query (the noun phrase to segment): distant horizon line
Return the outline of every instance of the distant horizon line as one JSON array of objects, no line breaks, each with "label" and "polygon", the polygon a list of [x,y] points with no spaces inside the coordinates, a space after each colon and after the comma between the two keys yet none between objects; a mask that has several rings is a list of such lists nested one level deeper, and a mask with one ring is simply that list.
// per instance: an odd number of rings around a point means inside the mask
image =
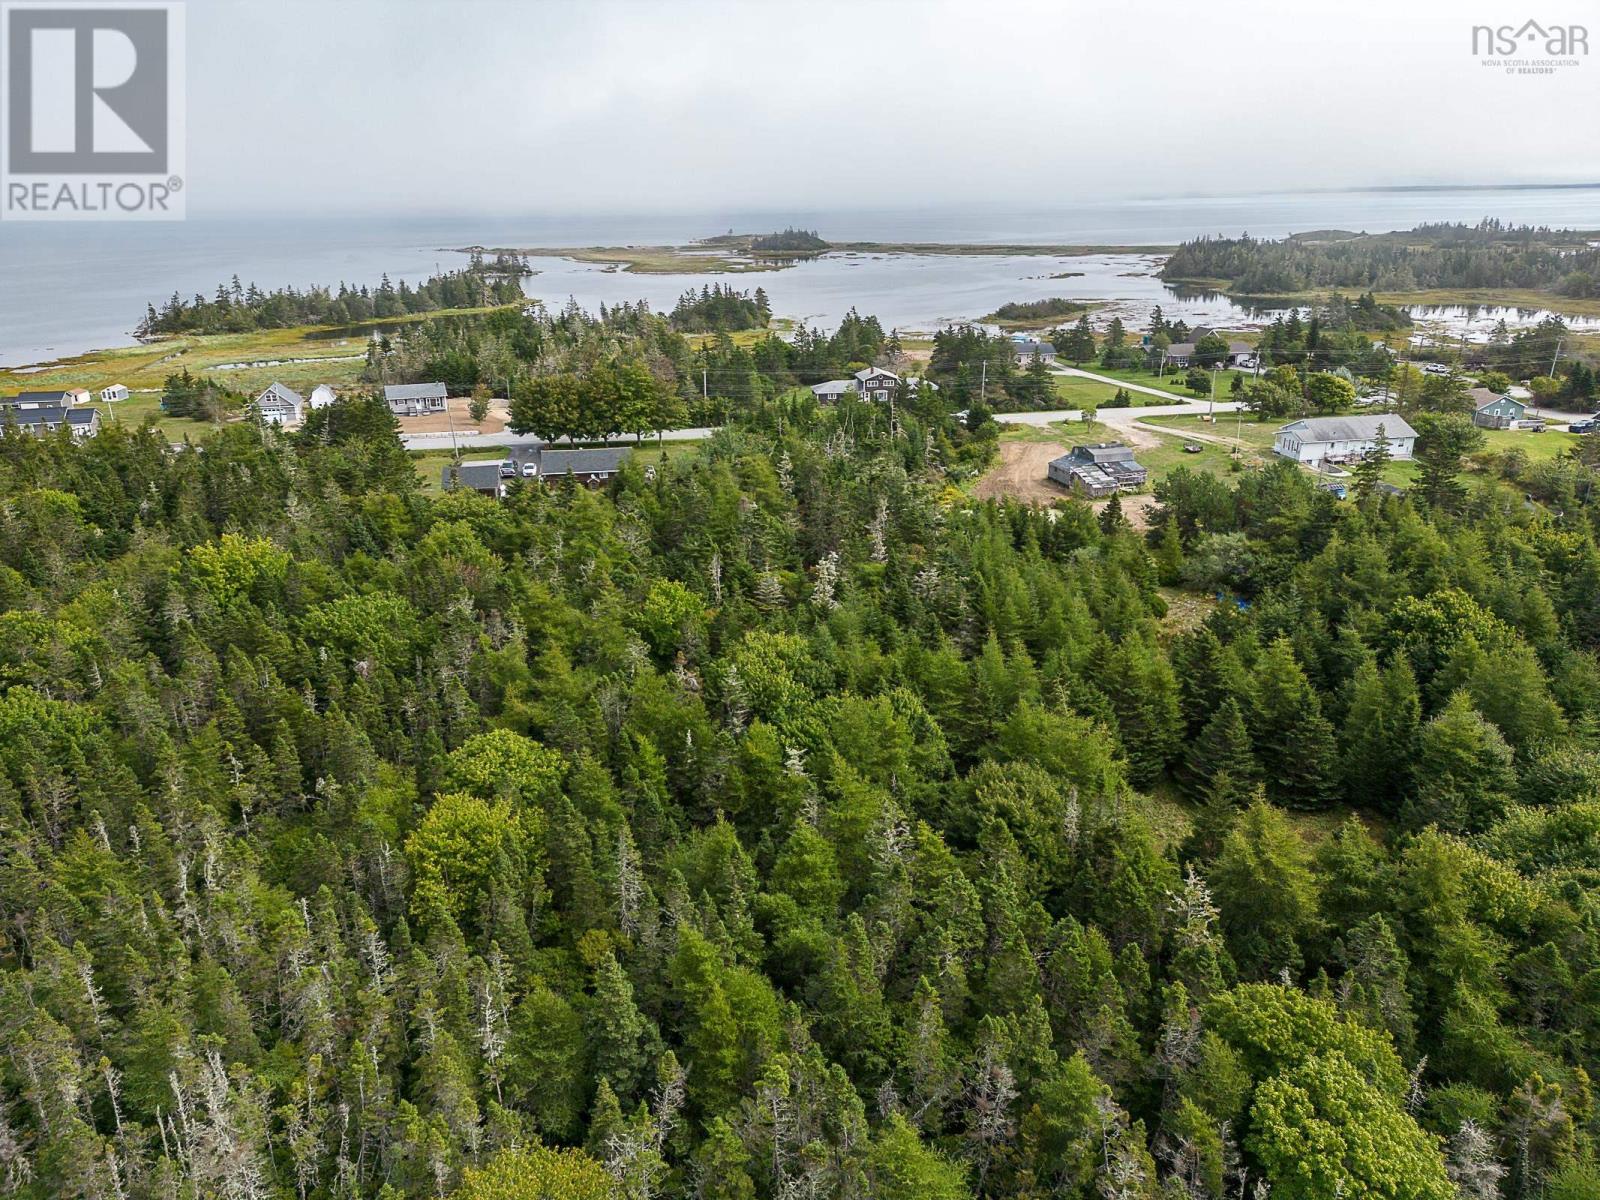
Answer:
[{"label": "distant horizon line", "polygon": [[[567,207],[532,210],[495,207],[476,208],[340,209],[287,213],[275,209],[241,208],[192,213],[191,220],[228,220],[240,218],[315,219],[373,219],[394,218],[433,219],[517,217],[565,219],[580,215],[601,219],[645,216],[778,215],[786,212],[805,217],[837,212],[868,213],[909,211],[904,205],[892,203],[858,203],[846,206],[785,205],[751,202],[728,205],[689,205],[669,204],[654,208],[602,208],[576,201]],[[1600,180],[1573,182],[1469,183],[1427,183],[1344,185],[1235,191],[1152,193],[1056,205],[1032,203],[1000,204],[985,200],[933,201],[912,206],[916,211],[988,211],[1008,213],[1051,213],[1080,207],[1291,196],[1378,194],[1524,192],[1600,190]]]}]

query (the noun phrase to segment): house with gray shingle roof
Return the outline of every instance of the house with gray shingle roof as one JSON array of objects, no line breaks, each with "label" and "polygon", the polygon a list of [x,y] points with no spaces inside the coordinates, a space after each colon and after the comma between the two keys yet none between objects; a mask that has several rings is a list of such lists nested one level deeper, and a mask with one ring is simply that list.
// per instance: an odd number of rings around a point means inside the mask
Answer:
[{"label": "house with gray shingle roof", "polygon": [[300,394],[287,386],[275,381],[256,398],[255,407],[260,420],[265,423],[294,428],[302,423],[305,409],[305,400]]},{"label": "house with gray shingle roof", "polygon": [[1413,458],[1417,433],[1399,414],[1388,413],[1308,418],[1289,423],[1277,432],[1273,450],[1280,455],[1308,465],[1330,462],[1356,461],[1374,449],[1380,430],[1388,442],[1391,459],[1401,460]]},{"label": "house with gray shingle roof", "polygon": [[393,413],[397,416],[416,416],[434,412],[445,412],[447,404],[447,387],[441,382],[390,385],[384,386],[384,398]]}]

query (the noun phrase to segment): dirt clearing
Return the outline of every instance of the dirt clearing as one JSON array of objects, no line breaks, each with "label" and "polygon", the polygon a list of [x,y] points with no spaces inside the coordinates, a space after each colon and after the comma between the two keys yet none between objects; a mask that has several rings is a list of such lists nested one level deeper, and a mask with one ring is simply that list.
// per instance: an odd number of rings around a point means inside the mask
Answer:
[{"label": "dirt clearing", "polygon": [[1067,448],[1059,443],[1018,440],[1001,442],[999,446],[1000,463],[986,473],[976,486],[975,493],[979,499],[1015,498],[1034,503],[1048,503],[1071,495],[1067,489],[1047,479],[1047,469],[1050,461],[1067,453]]}]

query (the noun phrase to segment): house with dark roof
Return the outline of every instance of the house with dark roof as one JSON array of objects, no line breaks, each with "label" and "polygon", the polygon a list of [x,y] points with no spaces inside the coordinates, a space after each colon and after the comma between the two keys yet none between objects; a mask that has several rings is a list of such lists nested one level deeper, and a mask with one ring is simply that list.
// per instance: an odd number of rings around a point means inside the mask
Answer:
[{"label": "house with dark roof", "polygon": [[1021,339],[1012,341],[1013,352],[1019,362],[1025,364],[1036,358],[1047,364],[1053,363],[1058,355],[1056,349],[1051,342],[1034,339]]},{"label": "house with dark roof", "polygon": [[853,377],[858,393],[866,398],[879,401],[886,401],[893,397],[901,382],[900,377],[895,373],[878,368],[865,368],[854,373]]},{"label": "house with dark roof", "polygon": [[1375,448],[1380,431],[1387,441],[1391,458],[1401,460],[1413,458],[1417,433],[1399,414],[1388,413],[1308,418],[1290,423],[1279,430],[1274,439],[1274,453],[1308,465],[1357,461]]},{"label": "house with dark roof", "polygon": [[88,407],[74,408],[61,405],[28,407],[12,404],[0,405],[0,436],[14,431],[42,436],[53,433],[63,426],[67,427],[75,439],[80,440],[94,436],[100,430],[100,416],[98,410]]},{"label": "house with dark roof", "polygon": [[1147,479],[1147,469],[1136,461],[1132,447],[1120,442],[1107,442],[1074,446],[1070,453],[1051,461],[1047,468],[1047,478],[1089,498],[1103,498],[1122,492],[1136,492],[1143,489]]},{"label": "house with dark roof", "polygon": [[23,391],[0,402],[9,407],[24,409],[34,409],[50,407],[71,407],[74,401],[74,391],[69,389],[58,390]]},{"label": "house with dark roof", "polygon": [[1526,417],[1527,405],[1508,394],[1498,393],[1486,388],[1476,387],[1469,390],[1468,394],[1474,405],[1473,424],[1484,428],[1497,429],[1511,428]]},{"label": "house with dark roof", "polygon": [[631,453],[630,447],[611,447],[556,449],[544,446],[514,448],[502,459],[472,461],[443,467],[441,480],[444,490],[465,489],[496,497],[504,496],[507,485],[517,480],[558,484],[568,479],[587,487],[599,487],[614,477]]},{"label": "house with dark roof", "polygon": [[[1191,365],[1198,341],[1210,331],[1202,333],[1198,330],[1194,340],[1170,344],[1163,353],[1163,364],[1168,367],[1185,368]],[[1221,365],[1228,367],[1254,364],[1255,350],[1249,343],[1238,340],[1228,340],[1228,352]]]},{"label": "house with dark roof", "polygon": [[447,387],[441,382],[389,385],[384,386],[384,399],[395,416],[413,416],[445,411],[447,406]]}]

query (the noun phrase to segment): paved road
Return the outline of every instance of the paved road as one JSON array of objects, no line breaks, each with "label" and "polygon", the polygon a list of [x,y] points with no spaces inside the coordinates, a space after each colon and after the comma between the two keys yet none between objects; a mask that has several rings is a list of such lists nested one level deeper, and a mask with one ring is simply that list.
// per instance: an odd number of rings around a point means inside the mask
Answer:
[{"label": "paved road", "polygon": [[[1238,402],[1220,401],[1209,407],[1206,401],[1187,401],[1176,395],[1066,368],[1073,373],[1115,384],[1156,396],[1176,400],[1174,404],[1097,410],[1097,420],[1120,431],[1137,427],[1142,418],[1171,415],[1200,415],[1210,411],[1227,414],[1239,407]],[[449,432],[402,434],[401,441],[409,451],[448,450],[454,445],[463,450],[509,447],[533,447],[540,443],[534,435],[518,435],[507,431],[495,434],[458,434],[453,438]],[[1027,412],[995,414],[999,423],[1043,426],[1062,421],[1082,420],[1081,410],[1046,410]],[[670,441],[703,440],[715,431],[708,426],[665,431],[663,438]],[[614,440],[612,444],[632,446],[636,443],[631,436]],[[1198,440],[1214,440],[1212,436],[1196,434]],[[654,439],[647,436],[643,444],[647,445]],[[1172,435],[1172,430],[1153,430]],[[551,443],[559,448],[563,442]]]}]

